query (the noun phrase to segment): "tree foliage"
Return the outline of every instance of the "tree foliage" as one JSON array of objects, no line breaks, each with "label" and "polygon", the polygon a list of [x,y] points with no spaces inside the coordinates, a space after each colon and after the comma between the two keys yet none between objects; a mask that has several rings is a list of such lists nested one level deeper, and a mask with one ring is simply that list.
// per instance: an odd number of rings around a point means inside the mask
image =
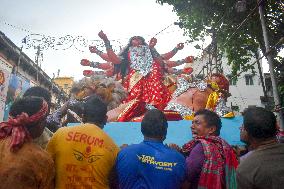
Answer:
[{"label": "tree foliage", "polygon": [[[199,40],[210,34],[207,29],[215,30],[218,49],[223,53],[225,52],[228,59],[228,63],[232,66],[232,73],[233,75],[240,71],[245,71],[254,67],[247,63],[257,51],[259,47],[264,54],[265,48],[262,31],[257,5],[257,0],[246,0],[246,10],[243,12],[237,12],[236,5],[237,0],[157,0],[157,2],[161,4],[166,3],[173,5],[173,9],[177,14],[184,27],[185,35],[189,36],[192,40]],[[261,2],[264,7],[264,11],[270,44],[272,46],[277,43],[284,34],[284,2],[281,0],[262,0]],[[280,43],[272,53],[274,58],[275,71],[280,82],[284,83],[284,66],[283,59],[276,57],[279,51],[284,48],[284,44]],[[237,28],[242,22],[251,12],[253,12],[247,20],[242,25],[238,30]]]}]

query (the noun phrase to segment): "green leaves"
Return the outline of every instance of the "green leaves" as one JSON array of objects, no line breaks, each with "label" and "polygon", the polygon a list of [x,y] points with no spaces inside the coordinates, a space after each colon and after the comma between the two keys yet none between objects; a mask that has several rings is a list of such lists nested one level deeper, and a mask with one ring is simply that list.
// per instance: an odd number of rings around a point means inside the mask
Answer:
[{"label": "green leaves", "polygon": [[[180,21],[183,23],[186,35],[195,40],[199,40],[208,34],[207,29],[213,28],[217,31],[216,35],[217,39],[218,47],[223,53],[227,53],[229,60],[229,64],[240,64],[233,67],[240,70],[243,68],[246,69],[250,66],[246,66],[250,57],[257,51],[259,46],[264,52],[265,48],[263,40],[262,31],[257,8],[255,9],[257,5],[257,1],[246,1],[246,11],[240,13],[236,11],[236,0],[158,0],[157,2],[161,4],[166,3],[173,5],[175,11],[179,17]],[[281,38],[280,34],[284,32],[280,27],[284,27],[283,9],[284,4],[280,2],[276,2],[272,0],[268,0],[265,6],[265,10],[271,43],[274,44]],[[237,31],[237,28],[252,10],[254,10],[253,14],[248,19]]]},{"label": "green leaves", "polygon": [[[236,8],[235,8],[237,0],[157,0],[157,2],[161,4],[166,3],[173,5],[173,9],[177,14],[184,27],[185,34],[194,40],[199,40],[208,34],[207,29],[215,29],[218,48],[221,52],[219,53],[226,53],[228,60],[228,64],[232,66],[232,74],[234,75],[238,73],[238,71],[245,71],[254,68],[249,63],[249,61],[255,54],[259,48],[265,53],[265,47],[263,39],[262,30],[257,7],[257,0],[246,0],[246,10],[243,12],[237,12]],[[269,38],[271,46],[277,43],[284,34],[284,1],[266,0],[264,3],[264,9]],[[284,62],[274,58],[275,66],[275,71],[277,72],[278,80],[283,81],[280,86],[284,86],[284,68]],[[276,58],[278,51],[284,48],[284,44],[282,44],[277,46],[276,51],[273,52]],[[253,10],[253,14],[242,25],[238,30],[237,28]],[[282,92],[284,87],[279,87]]]}]

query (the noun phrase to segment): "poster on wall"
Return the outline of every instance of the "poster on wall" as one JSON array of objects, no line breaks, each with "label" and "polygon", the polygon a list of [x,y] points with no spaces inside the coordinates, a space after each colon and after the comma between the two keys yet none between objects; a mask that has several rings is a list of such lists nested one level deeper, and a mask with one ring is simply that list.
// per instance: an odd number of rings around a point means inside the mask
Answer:
[{"label": "poster on wall", "polygon": [[11,74],[10,77],[9,83],[6,100],[4,112],[4,116],[3,120],[5,121],[8,119],[9,113],[10,108],[13,102],[18,98],[22,96],[25,91],[29,88],[30,88],[30,81],[25,79],[20,76],[15,74]]},{"label": "poster on wall", "polygon": [[0,56],[0,121],[2,121],[3,120],[5,105],[8,88],[10,75],[12,71],[12,66],[6,62],[7,61]]},{"label": "poster on wall", "polygon": [[8,88],[9,82],[10,72],[5,69],[1,68],[0,69],[0,121],[4,120],[3,119],[5,106],[6,99]]},{"label": "poster on wall", "polygon": [[31,80],[30,81],[30,87],[38,86],[37,85],[37,83],[35,81]]}]

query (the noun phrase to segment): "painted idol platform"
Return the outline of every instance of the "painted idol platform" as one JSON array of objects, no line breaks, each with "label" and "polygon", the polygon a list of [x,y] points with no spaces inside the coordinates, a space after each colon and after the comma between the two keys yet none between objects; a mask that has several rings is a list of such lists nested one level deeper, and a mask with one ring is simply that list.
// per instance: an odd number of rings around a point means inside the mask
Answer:
[{"label": "painted idol platform", "polygon": [[[141,122],[110,122],[112,123],[107,123],[104,129],[112,138],[119,146],[123,144],[134,144],[139,143],[143,140],[143,136],[140,130]],[[183,121],[168,121],[168,132],[167,137],[164,143],[176,143],[174,144],[182,145],[192,139],[191,128],[190,130],[191,121],[181,120]],[[241,126],[243,119],[241,116],[238,116],[233,118],[229,119],[222,118],[222,122],[221,137],[226,140],[229,144],[234,145],[244,145],[240,140],[240,132],[239,127]],[[73,126],[79,123],[72,123],[67,126]]]}]

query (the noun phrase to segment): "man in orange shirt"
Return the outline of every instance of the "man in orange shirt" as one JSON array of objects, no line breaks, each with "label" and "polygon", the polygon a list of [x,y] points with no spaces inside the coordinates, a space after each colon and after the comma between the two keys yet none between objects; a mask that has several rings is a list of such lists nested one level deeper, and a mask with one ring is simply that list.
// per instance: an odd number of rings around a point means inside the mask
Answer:
[{"label": "man in orange shirt", "polygon": [[102,189],[109,188],[110,183],[109,179],[111,175],[119,149],[110,137],[102,130],[106,122],[107,118],[106,114],[107,112],[107,107],[98,96],[92,96],[84,103],[83,120],[84,124],[72,127],[64,127],[59,129],[52,137],[47,147],[47,151],[51,154],[54,160],[57,174],[56,175],[55,188],[59,189],[72,188],[91,188]]},{"label": "man in orange shirt", "polygon": [[14,102],[9,113],[9,119],[5,122],[0,123],[0,189],[54,189],[54,180],[55,174],[53,161],[50,155],[39,146],[33,143],[32,139],[39,137],[42,133],[45,126],[46,118],[48,114],[48,105],[46,101],[41,98],[35,97],[25,97]]}]

